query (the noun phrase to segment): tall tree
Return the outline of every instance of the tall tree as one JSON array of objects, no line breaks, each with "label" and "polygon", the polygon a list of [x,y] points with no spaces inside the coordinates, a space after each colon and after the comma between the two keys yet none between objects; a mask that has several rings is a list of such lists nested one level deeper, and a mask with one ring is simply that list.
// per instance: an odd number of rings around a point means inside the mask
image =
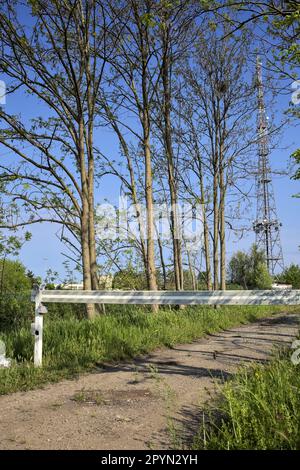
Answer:
[{"label": "tall tree", "polygon": [[[107,23],[105,11],[106,2],[98,0],[28,0],[23,2],[2,1],[0,13],[1,48],[3,52],[0,67],[1,74],[9,80],[7,95],[18,92],[29,95],[33,117],[30,121],[23,112],[13,115],[1,107],[0,118],[3,124],[0,133],[0,144],[14,154],[17,159],[10,157],[1,162],[1,170],[12,178],[11,192],[14,198],[22,202],[24,219],[19,225],[33,224],[44,221],[59,224],[63,227],[61,237],[81,260],[82,266],[84,289],[94,289],[98,288],[95,237],[94,208],[95,139],[94,134],[97,124],[97,99],[108,58],[114,51],[117,40],[107,34],[112,25]],[[95,315],[94,305],[87,305],[87,314],[90,319]],[[27,12],[32,17],[28,24],[22,24]],[[41,105],[43,110],[43,118],[38,110]]]},{"label": "tall tree", "polygon": [[[207,240],[207,200],[211,201],[211,228],[213,267],[213,289],[226,289],[226,224],[229,220],[229,208],[225,201],[229,193],[237,192],[242,199],[244,190],[239,187],[239,181],[252,171],[249,159],[249,154],[256,140],[255,128],[251,122],[256,105],[252,80],[246,81],[248,67],[247,60],[250,48],[250,38],[246,32],[239,37],[220,40],[222,36],[222,24],[218,29],[212,24],[210,30],[200,35],[195,47],[193,62],[188,62],[183,69],[183,76],[187,87],[181,100],[186,99],[188,104],[182,106],[183,118],[187,125],[182,134],[188,149],[192,150],[192,160],[189,166],[198,177],[200,189],[200,199],[203,205],[204,233],[207,271],[209,274],[209,248]],[[210,188],[208,197],[203,188],[204,180],[206,188]],[[188,99],[193,95],[193,101]]]},{"label": "tall tree", "polygon": [[173,108],[174,101],[173,94],[176,93],[177,82],[174,72],[178,62],[191,53],[191,45],[197,36],[197,30],[195,27],[195,20],[201,11],[201,7],[191,0],[183,2],[180,1],[172,3],[164,1],[158,2],[157,11],[153,16],[156,20],[159,28],[157,37],[160,42],[160,46],[157,52],[161,66],[161,86],[158,95],[158,113],[156,122],[160,124],[160,129],[162,133],[162,138],[167,169],[171,208],[170,209],[170,224],[173,247],[173,255],[175,286],[177,290],[183,289],[182,244],[178,210],[178,170],[174,154],[174,139],[172,121]]},{"label": "tall tree", "polygon": [[[152,0],[141,1],[131,0],[125,3],[121,2],[116,2],[110,5],[112,15],[120,14],[122,32],[118,31],[114,32],[121,38],[117,55],[111,63],[114,88],[109,101],[108,117],[119,140],[122,150],[125,155],[130,175],[130,183],[132,196],[139,217],[139,213],[136,187],[130,156],[128,151],[129,147],[124,136],[126,132],[137,142],[138,149],[143,157],[143,168],[144,178],[143,189],[146,208],[146,227],[145,231],[146,245],[143,249],[146,259],[146,270],[149,290],[157,290],[157,277],[155,259],[155,233],[153,187],[153,167],[151,143],[152,129],[152,107],[159,76],[159,65],[154,57],[154,48],[152,25],[152,13],[156,2]],[[121,116],[126,111],[126,118]],[[135,123],[131,124],[133,118]]]}]

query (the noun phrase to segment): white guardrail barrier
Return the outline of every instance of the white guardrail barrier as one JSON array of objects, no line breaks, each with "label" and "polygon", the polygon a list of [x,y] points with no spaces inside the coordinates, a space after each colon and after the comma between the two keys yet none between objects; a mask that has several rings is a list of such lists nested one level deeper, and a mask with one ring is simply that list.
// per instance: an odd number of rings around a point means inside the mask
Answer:
[{"label": "white guardrail barrier", "polygon": [[300,305],[300,290],[253,290],[211,291],[94,291],[72,290],[45,290],[38,288],[32,292],[32,299],[35,303],[35,321],[32,325],[32,332],[35,336],[34,357],[34,363],[37,367],[42,365],[43,320],[43,315],[48,311],[42,303],[63,303],[128,304],[149,305],[153,304],[164,305],[277,305]]}]

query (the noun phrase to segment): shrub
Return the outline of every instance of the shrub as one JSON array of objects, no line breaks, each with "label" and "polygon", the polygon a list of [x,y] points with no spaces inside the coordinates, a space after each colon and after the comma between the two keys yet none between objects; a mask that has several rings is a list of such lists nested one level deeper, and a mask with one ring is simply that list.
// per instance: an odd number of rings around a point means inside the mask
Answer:
[{"label": "shrub", "polygon": [[254,270],[253,277],[253,286],[257,288],[258,289],[271,289],[272,285],[272,279],[269,273],[265,264],[266,263],[258,263]]},{"label": "shrub", "polygon": [[21,326],[33,313],[33,304],[30,299],[31,288],[31,284],[30,280],[26,274],[26,268],[18,261],[14,261],[6,259],[2,259],[0,262],[0,329],[3,330]]},{"label": "shrub", "polygon": [[291,284],[294,289],[300,289],[300,266],[295,264],[291,264],[289,267],[284,270],[280,279],[284,282],[288,284]]},{"label": "shrub", "polygon": [[147,281],[144,273],[140,273],[136,272],[133,268],[129,268],[120,271],[115,274],[113,281],[113,288],[116,289],[142,290],[147,289]]},{"label": "shrub", "polygon": [[258,249],[256,245],[253,245],[249,253],[247,253],[240,251],[235,254],[231,259],[229,263],[229,275],[231,283],[240,285],[245,289],[269,289],[272,285],[272,279],[267,270],[264,253]]}]

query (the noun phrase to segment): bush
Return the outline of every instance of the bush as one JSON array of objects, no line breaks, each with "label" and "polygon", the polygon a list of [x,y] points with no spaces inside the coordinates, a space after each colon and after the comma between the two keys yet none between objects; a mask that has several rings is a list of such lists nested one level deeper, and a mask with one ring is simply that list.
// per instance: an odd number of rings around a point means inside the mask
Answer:
[{"label": "bush", "polygon": [[295,289],[300,289],[300,269],[299,265],[293,264],[292,264],[287,268],[285,269],[280,278],[280,280],[286,283],[291,285]]},{"label": "bush", "polygon": [[254,268],[253,279],[253,286],[257,288],[258,289],[271,289],[272,287],[272,279],[269,273],[265,264],[266,263],[258,263],[256,267]]},{"label": "bush", "polygon": [[[26,269],[21,262],[4,259],[0,261],[0,331],[5,331],[14,329],[18,329],[34,319],[34,304],[31,300],[31,293],[33,284],[38,283],[39,279],[34,276],[30,271],[26,272]],[[48,314],[51,318],[76,318],[81,319],[85,317],[85,304],[47,304]]]},{"label": "bush", "polygon": [[31,289],[31,282],[26,273],[25,267],[18,261],[14,261],[6,259],[2,259],[0,262],[0,329],[4,330],[23,325],[25,321],[33,315],[33,304],[30,299]]},{"label": "bush", "polygon": [[113,289],[143,290],[147,290],[147,281],[144,273],[140,273],[136,272],[133,268],[129,268],[120,271],[115,274],[113,281]]},{"label": "bush", "polygon": [[249,253],[247,253],[240,251],[235,254],[231,259],[229,263],[229,272],[230,282],[233,284],[237,284],[241,286],[245,289],[270,289],[272,285],[272,279],[267,269],[264,253],[257,249],[256,245],[253,245]]}]

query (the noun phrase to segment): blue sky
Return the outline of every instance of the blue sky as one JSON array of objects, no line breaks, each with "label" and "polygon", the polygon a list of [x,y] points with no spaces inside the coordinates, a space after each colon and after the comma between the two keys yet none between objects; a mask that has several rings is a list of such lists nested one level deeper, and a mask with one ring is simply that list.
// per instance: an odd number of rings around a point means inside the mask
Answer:
[{"label": "blue sky", "polygon": [[[299,249],[300,241],[300,199],[291,197],[300,190],[300,182],[291,180],[289,175],[281,176],[274,175],[273,180],[275,197],[279,219],[282,223],[281,235],[285,264],[296,263],[300,264],[300,253]],[[26,243],[20,254],[20,258],[27,267],[39,275],[44,276],[47,269],[50,268],[59,272],[63,276],[64,269],[62,263],[65,259],[61,253],[64,248],[55,235],[59,228],[51,224],[43,223],[30,228],[32,235],[32,240]],[[289,157],[293,150],[300,146],[300,138],[299,128],[291,125],[284,129],[280,143],[280,147],[273,150],[270,156],[271,165],[274,170],[287,168],[289,161]],[[109,201],[116,202],[119,194],[119,187],[115,179],[104,179],[98,194],[98,203],[107,198]],[[236,240],[231,234],[228,240],[228,258],[239,249],[247,249],[255,240],[254,234],[251,230],[240,240]],[[288,106],[288,96],[280,96],[277,103],[278,113],[283,113]],[[104,147],[108,148],[113,143],[113,139],[110,133],[105,133]],[[20,106],[20,99],[15,103],[13,97],[9,97],[7,107]],[[252,205],[253,221],[255,217],[255,204]],[[26,106],[23,100],[21,106]]]},{"label": "blue sky", "polygon": [[[300,253],[299,249],[300,243],[300,199],[293,197],[293,195],[300,192],[300,182],[291,180],[291,172],[287,175],[273,175],[273,183],[278,216],[282,224],[281,233],[281,238],[285,265],[292,263],[300,264]],[[300,146],[300,129],[297,120],[283,128],[280,139],[276,148],[271,151],[270,158],[271,169],[275,171],[287,169],[290,165],[291,161],[290,156],[292,152]],[[277,122],[284,117],[284,113],[289,106],[290,94],[277,95],[275,105],[276,111],[275,115]],[[229,246],[229,255],[238,249],[247,249],[255,240],[254,234],[250,231],[241,241],[232,241]],[[255,203],[252,209],[253,213],[253,218],[255,218]]]},{"label": "blue sky", "polygon": [[[285,264],[296,263],[300,264],[300,253],[299,249],[300,241],[300,199],[292,198],[293,194],[300,192],[300,182],[291,180],[289,175],[274,177],[274,185],[275,197],[279,219],[282,223],[281,236]],[[64,247],[59,241],[56,235],[59,227],[46,223],[31,226],[32,237],[31,241],[26,243],[22,249],[19,257],[26,267],[38,275],[44,277],[47,269],[58,271],[63,279],[64,273],[63,263],[65,259],[62,254]],[[299,127],[295,125],[289,125],[284,128],[278,147],[270,154],[271,167],[275,170],[287,168],[290,155],[296,148],[300,147],[300,138]],[[27,119],[35,115],[37,103],[19,91],[12,95],[8,96],[6,106],[7,112],[22,113]],[[107,178],[102,181],[99,191],[97,189],[96,204],[107,199],[113,203],[117,201],[119,194],[119,186],[115,178]],[[254,233],[250,230],[242,240],[236,240],[231,234],[228,240],[228,258],[236,251],[240,249],[248,249],[255,240]],[[101,130],[101,140],[102,150],[108,155],[115,154],[113,157],[117,157],[118,148],[111,132]],[[276,96],[276,120],[280,121],[289,105],[290,94]],[[0,147],[0,156],[7,153],[6,148]],[[43,115],[43,105],[39,104],[39,115]],[[255,217],[255,204],[252,205],[253,221]]]}]

